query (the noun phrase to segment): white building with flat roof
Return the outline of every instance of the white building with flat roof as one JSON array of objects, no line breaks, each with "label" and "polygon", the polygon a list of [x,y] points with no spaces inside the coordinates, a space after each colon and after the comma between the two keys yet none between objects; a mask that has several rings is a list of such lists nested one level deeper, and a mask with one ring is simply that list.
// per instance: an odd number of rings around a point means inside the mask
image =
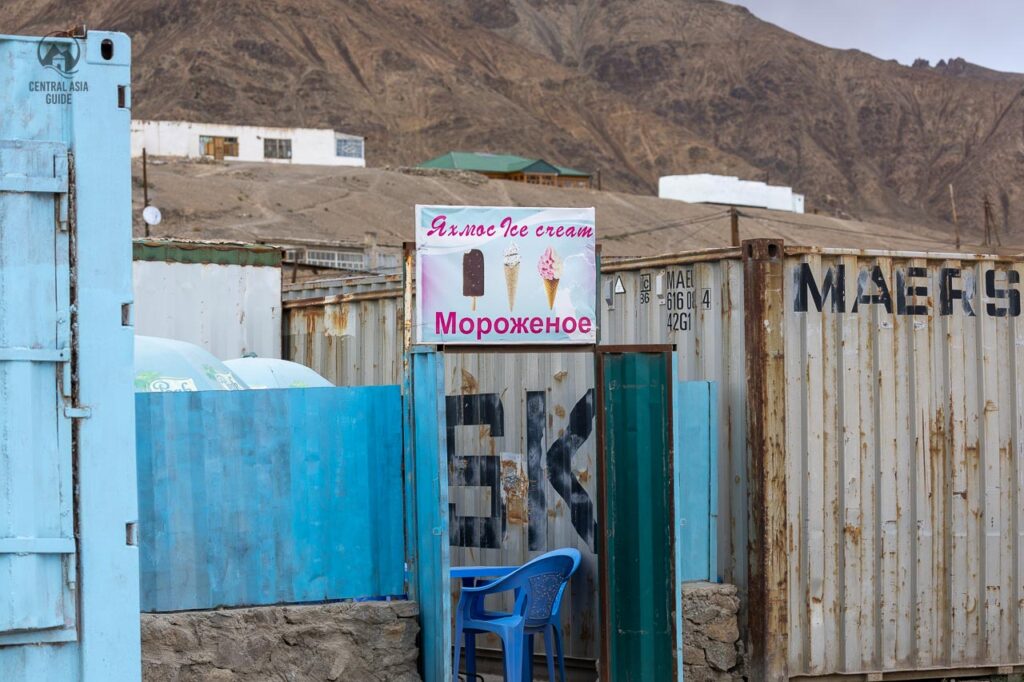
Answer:
[{"label": "white building with flat roof", "polygon": [[735,206],[744,206],[799,213],[804,213],[804,196],[793,192],[792,187],[770,186],[763,182],[741,180],[737,177],[711,174],[685,175],[664,176],[659,179],[659,197],[695,203],[708,203]]},{"label": "white building with flat roof", "polygon": [[177,121],[132,120],[131,125],[131,148],[133,157],[140,157],[144,148],[148,155],[193,158],[212,158],[243,161],[365,167],[364,138],[336,132],[330,129],[264,127]]}]

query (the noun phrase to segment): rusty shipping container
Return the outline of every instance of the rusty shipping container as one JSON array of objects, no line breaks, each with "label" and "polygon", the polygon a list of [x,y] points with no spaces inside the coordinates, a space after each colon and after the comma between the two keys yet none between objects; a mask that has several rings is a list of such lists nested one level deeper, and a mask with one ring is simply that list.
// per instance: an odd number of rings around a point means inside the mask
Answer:
[{"label": "rusty shipping container", "polygon": [[[1024,331],[1019,292],[1024,260],[978,255],[800,248],[758,239],[744,246],[603,264],[601,343],[675,343],[681,379],[719,381],[719,572],[722,579],[741,586],[751,679],[908,679],[1024,671],[1024,468],[1020,455],[1024,442]],[[375,338],[370,362],[398,374],[401,366],[401,293],[371,301],[357,298],[360,327],[329,356],[308,334],[325,335],[310,309],[290,307],[286,322],[289,356],[340,382],[336,368],[363,361],[345,349],[365,349],[362,338]],[[593,387],[591,374],[570,369],[578,359],[555,353],[552,366],[532,366],[528,355],[489,359],[449,356],[449,396],[475,386],[525,393],[513,409],[529,414],[529,391],[554,389],[558,372],[567,371],[574,388],[546,405],[546,418],[556,435],[569,424],[553,407],[569,410]],[[455,553],[464,562],[516,561],[528,556],[532,518],[528,513],[527,538],[499,556],[472,547]],[[530,452],[527,418],[506,419],[498,451]],[[581,447],[569,470],[593,487],[593,454]],[[546,535],[557,545],[586,513],[570,510]],[[470,430],[456,436],[456,448],[482,452],[487,425],[480,424],[478,443],[463,443]],[[572,655],[591,657],[592,646],[581,631],[573,635]],[[578,618],[590,617],[586,593],[573,607]],[[331,295],[360,295],[346,288]]]}]

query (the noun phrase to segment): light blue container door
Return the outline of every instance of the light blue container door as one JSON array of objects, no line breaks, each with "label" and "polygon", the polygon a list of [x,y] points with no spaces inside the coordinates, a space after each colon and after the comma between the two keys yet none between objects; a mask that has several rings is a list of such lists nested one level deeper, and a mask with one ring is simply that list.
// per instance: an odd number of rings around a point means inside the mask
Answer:
[{"label": "light blue container door", "polygon": [[71,351],[69,237],[67,219],[68,155],[66,146],[60,142],[0,140],[0,645],[70,641],[76,639],[74,505],[70,414],[65,414],[65,402],[71,395],[70,355]]},{"label": "light blue container door", "polygon": [[718,487],[717,452],[717,385],[713,382],[675,380],[673,387],[674,423],[673,428],[675,463],[675,507],[677,534],[677,565],[681,581],[717,581],[717,531]]}]

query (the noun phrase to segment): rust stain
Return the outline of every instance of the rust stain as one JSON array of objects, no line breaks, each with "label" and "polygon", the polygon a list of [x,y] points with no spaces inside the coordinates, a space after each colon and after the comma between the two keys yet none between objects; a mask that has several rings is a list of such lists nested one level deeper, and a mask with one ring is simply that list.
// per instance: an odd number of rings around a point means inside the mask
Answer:
[{"label": "rust stain", "polygon": [[321,309],[307,309],[309,310],[304,310],[300,313],[304,320],[306,325],[306,334],[309,336],[313,336],[316,332],[318,325],[322,319],[323,314]]},{"label": "rust stain", "polygon": [[585,469],[577,472],[577,477],[581,483],[588,483],[590,476],[589,470]]},{"label": "rust stain", "polygon": [[568,375],[568,371],[564,370],[561,370],[553,375],[555,380],[560,382],[564,380]]},{"label": "rust stain", "polygon": [[844,534],[849,538],[850,542],[856,545],[860,543],[861,535],[861,527],[851,524],[846,524],[844,527]]},{"label": "rust stain", "polygon": [[565,418],[566,414],[565,408],[561,405],[555,405],[554,410],[555,414],[560,418]]},{"label": "rust stain", "polygon": [[465,369],[461,369],[461,394],[473,394],[477,393],[479,389],[479,385],[474,375]]},{"label": "rust stain", "polygon": [[350,313],[350,306],[346,303],[338,305],[329,305],[325,307],[324,327],[326,336],[344,336],[349,333],[348,329]]},{"label": "rust stain", "polygon": [[513,525],[526,525],[528,521],[527,501],[528,497],[528,477],[524,475],[522,471],[515,461],[504,459],[501,463],[501,482],[508,522]]}]

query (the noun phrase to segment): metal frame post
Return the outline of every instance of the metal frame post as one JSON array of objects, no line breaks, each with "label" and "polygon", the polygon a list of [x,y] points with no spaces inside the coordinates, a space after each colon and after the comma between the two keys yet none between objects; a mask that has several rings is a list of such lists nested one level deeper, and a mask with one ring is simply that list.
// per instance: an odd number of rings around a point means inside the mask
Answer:
[{"label": "metal frame post", "polygon": [[747,473],[749,488],[748,596],[747,600],[749,657],[748,662],[751,678],[768,682],[788,679],[788,592],[787,557],[788,535],[786,512],[785,383],[783,324],[783,276],[784,250],[782,241],[760,239],[743,242],[748,434]]}]

